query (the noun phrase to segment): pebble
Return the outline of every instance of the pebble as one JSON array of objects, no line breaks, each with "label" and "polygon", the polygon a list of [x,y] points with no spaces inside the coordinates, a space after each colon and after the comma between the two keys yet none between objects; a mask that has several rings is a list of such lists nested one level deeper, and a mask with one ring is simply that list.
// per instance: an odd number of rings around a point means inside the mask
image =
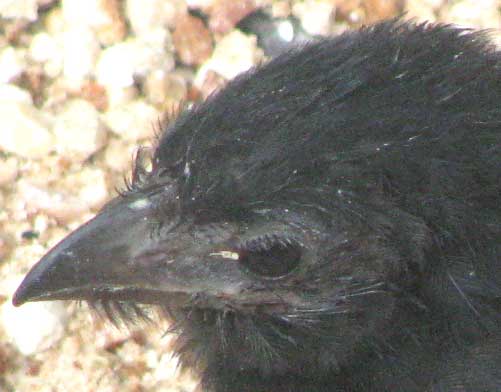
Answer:
[{"label": "pebble", "polygon": [[[0,233],[0,262],[3,262],[9,255],[15,245],[15,242],[8,236],[2,233]],[[0,194],[0,203],[2,202],[3,197],[1,193]]]},{"label": "pebble", "polygon": [[[63,337],[66,324],[68,319],[68,315],[66,309],[61,301],[28,303],[19,308],[15,308],[8,299],[1,307],[1,316],[2,326],[10,342],[24,355],[32,355],[44,351],[52,346]],[[18,276],[6,282],[2,282],[2,289],[9,293],[13,293],[23,277]]]},{"label": "pebble", "polygon": [[148,41],[131,38],[119,44],[114,45],[102,51],[96,67],[96,74],[97,82],[106,87],[108,94],[112,97],[115,89],[121,89],[133,86],[137,78],[142,78],[148,73],[154,70],[159,69],[166,71],[166,72],[174,68],[174,58],[164,52],[169,39],[167,31],[156,31],[155,34],[151,33],[147,36]]},{"label": "pebble", "polygon": [[[66,316],[66,311],[61,302],[48,302],[30,303],[26,304],[21,308],[14,308],[8,300],[2,307],[2,321],[5,332],[13,344],[24,355],[31,355],[46,350],[55,344],[64,334],[64,323]],[[34,320],[36,320],[36,326],[32,325]]]},{"label": "pebble", "polygon": [[179,372],[180,368],[180,364],[178,358],[174,356],[170,353],[166,353],[161,356],[157,361],[154,368],[155,369],[154,374],[158,381],[165,380],[172,380],[178,377]]},{"label": "pebble", "polygon": [[0,158],[0,187],[7,186],[11,184],[15,181],[17,177],[19,172],[18,165],[18,160],[14,157],[10,157],[8,158]]},{"label": "pebble", "polygon": [[[270,13],[272,17],[277,18],[287,18],[290,16],[291,10],[291,5],[288,1],[284,0],[275,0],[271,5]],[[343,0],[338,0],[341,1]]]},{"label": "pebble", "polygon": [[364,5],[366,17],[365,22],[368,23],[375,23],[379,21],[396,17],[401,13],[400,3],[398,1],[390,0],[364,0]]},{"label": "pebble", "polygon": [[301,21],[301,25],[308,34],[315,35],[326,35],[330,33],[333,24],[333,20],[335,13],[335,2],[330,0],[306,0],[303,2],[295,3],[292,8],[292,13]]},{"label": "pebble", "polygon": [[201,82],[195,80],[195,88],[190,91],[191,94],[194,95],[194,100],[200,99],[200,95],[204,99],[208,98],[212,94],[226,85],[227,80],[217,73],[213,71],[208,71],[204,76],[203,81],[200,77]]},{"label": "pebble", "polygon": [[27,66],[26,59],[26,50],[22,49],[16,49],[10,46],[6,46],[3,50],[0,51],[0,83],[7,83],[12,81],[19,76],[24,70]]},{"label": "pebble", "polygon": [[206,10],[212,6],[215,1],[216,0],[186,0],[186,3],[189,9],[197,9]]},{"label": "pebble", "polygon": [[54,142],[53,136],[49,131],[51,121],[47,115],[39,111],[30,105],[24,103],[8,102],[0,102],[0,113],[2,136],[0,139],[0,148],[26,158],[34,159],[41,158],[49,154],[53,150]]},{"label": "pebble", "polygon": [[144,92],[149,102],[153,104],[162,111],[166,110],[174,104],[174,105],[186,99],[188,89],[186,77],[177,72],[170,72],[168,73],[161,70],[156,71],[148,74],[144,83]]},{"label": "pebble", "polygon": [[124,105],[110,109],[105,115],[105,121],[111,131],[126,141],[137,141],[140,139],[151,138],[154,134],[154,130],[161,118],[161,114],[152,106],[140,101],[133,101]]},{"label": "pebble", "polygon": [[218,33],[225,34],[232,30],[238,22],[257,9],[257,6],[255,0],[241,0],[237,1],[231,0],[214,0],[209,8],[210,13],[209,26],[211,30]]},{"label": "pebble", "polygon": [[95,66],[100,52],[100,46],[95,34],[91,29],[81,25],[77,25],[64,31],[62,37],[63,45],[63,74],[70,88],[78,89],[84,82],[88,78],[93,75]]},{"label": "pebble", "polygon": [[124,87],[116,86],[112,86],[108,85],[110,86],[105,86],[105,93],[107,98],[107,102],[108,108],[112,108],[120,106],[128,103],[134,100],[138,95],[138,90],[136,86],[130,86]]},{"label": "pebble", "polygon": [[26,180],[22,179],[17,182],[17,192],[20,198],[18,202],[24,205],[24,211],[28,213],[34,214],[42,212],[61,223],[64,224],[80,219],[84,214],[88,214],[90,210],[89,206],[77,196],[71,195],[64,191],[52,190],[40,185],[35,185]]},{"label": "pebble", "polygon": [[413,0],[407,0],[405,4],[405,18],[410,20],[425,21],[435,22],[437,18],[433,4],[432,5],[433,1]]},{"label": "pebble", "polygon": [[106,182],[106,176],[102,169],[98,168],[85,167],[85,168],[73,174],[69,175],[62,181],[65,189],[78,189],[78,197],[89,209],[94,210],[101,208],[109,198],[109,195]]},{"label": "pebble", "polygon": [[54,7],[48,11],[42,21],[44,29],[41,30],[44,31],[53,36],[57,36],[59,34],[67,28],[67,24],[63,16],[63,12],[61,7]]},{"label": "pebble", "polygon": [[442,20],[454,20],[454,23],[461,26],[468,27],[498,29],[501,27],[501,14],[499,11],[499,0],[464,0],[457,3],[453,3],[440,15]]},{"label": "pebble", "polygon": [[[127,142],[121,139],[111,138],[107,144],[106,149],[104,153],[104,159],[107,166],[111,169],[119,173],[125,173],[131,171],[131,161],[135,151],[137,147],[133,143]],[[122,186],[124,183],[118,183],[117,186]]]},{"label": "pebble", "polygon": [[129,40],[115,45],[114,45],[102,51],[96,67],[96,74],[98,83],[107,86],[122,88],[134,85],[134,76],[139,67],[140,57],[144,57],[144,49],[138,45],[136,40]]},{"label": "pebble", "polygon": [[84,83],[79,91],[78,96],[88,101],[99,111],[103,111],[107,110],[108,106],[108,98],[106,90],[103,86],[99,84],[94,81],[89,81]]},{"label": "pebble", "polygon": [[34,218],[32,227],[34,231],[38,233],[46,233],[46,232],[49,227],[50,222],[47,216],[43,214],[39,214]]},{"label": "pebble", "polygon": [[44,32],[42,32],[35,35],[31,41],[28,52],[29,57],[34,61],[43,64],[44,72],[48,77],[53,78],[59,76],[62,71],[63,65],[63,48],[62,42],[60,42],[53,36]]},{"label": "pebble", "polygon": [[19,87],[13,84],[0,84],[0,102],[19,103],[28,105],[32,105],[33,103],[32,97],[30,93],[26,90]]},{"label": "pebble", "polygon": [[96,28],[96,32],[100,43],[106,46],[117,43],[125,38],[128,32],[127,25],[122,10],[122,3],[118,0],[108,0],[104,2],[104,9],[106,16],[106,22]]},{"label": "pebble", "polygon": [[255,36],[246,35],[238,30],[235,30],[225,36],[218,42],[210,59],[201,66],[197,74],[194,82],[195,86],[199,87],[203,85],[207,75],[211,70],[227,79],[232,79],[240,73],[245,71],[258,63],[264,56],[262,50],[257,47]]},{"label": "pebble", "polygon": [[31,40],[29,50],[29,54],[32,60],[42,63],[48,61],[55,53],[60,52],[56,41],[53,36],[45,32],[41,32],[34,35]]},{"label": "pebble", "polygon": [[61,0],[62,15],[67,25],[77,25],[94,26],[99,25],[105,22],[107,18],[107,16],[103,9],[103,1],[99,0]]},{"label": "pebble", "polygon": [[106,129],[100,119],[100,115],[96,108],[89,102],[82,99],[74,99],[67,102],[61,112],[55,118],[53,132],[55,136],[56,145],[56,149],[60,154],[73,157],[72,159],[82,162],[101,148],[106,143]]},{"label": "pebble", "polygon": [[119,0],[62,0],[61,4],[62,10],[62,15],[67,26],[78,26],[89,27],[95,32],[99,42],[104,45],[109,45],[123,40],[127,32],[125,21],[121,13]]},{"label": "pebble", "polygon": [[172,36],[174,46],[181,62],[189,66],[200,65],[209,58],[212,52],[213,48],[211,33],[205,26],[201,19],[200,19],[187,14],[179,19]]},{"label": "pebble", "polygon": [[38,7],[37,0],[19,0],[15,1],[0,1],[0,16],[7,19],[25,19],[31,21],[37,20],[38,16]]},{"label": "pebble", "polygon": [[162,0],[126,0],[125,7],[126,15],[132,30],[138,36],[142,35],[158,28],[164,29],[167,27],[172,27],[179,18],[187,13],[187,8],[184,0],[172,0],[168,1]]}]

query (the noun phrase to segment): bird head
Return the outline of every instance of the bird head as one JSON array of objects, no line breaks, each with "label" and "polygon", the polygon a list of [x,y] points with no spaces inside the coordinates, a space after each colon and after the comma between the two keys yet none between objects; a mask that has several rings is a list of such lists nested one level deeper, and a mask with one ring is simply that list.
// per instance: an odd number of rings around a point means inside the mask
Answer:
[{"label": "bird head", "polygon": [[[419,89],[420,73],[401,73],[411,67],[405,56],[405,46],[395,36],[392,23],[354,35],[312,45],[276,58],[268,64],[239,76],[203,103],[186,110],[162,132],[151,152],[150,165],[145,165],[140,152],[134,166],[131,186],[106,205],[97,215],[60,242],[33,267],[14,295],[14,305],[43,300],[82,300],[103,308],[112,320],[141,318],[146,305],[161,308],[180,334],[176,348],[185,364],[236,374],[310,374],[335,371],[362,350],[368,351],[396,331],[411,327],[415,318],[402,317],[407,311],[416,315],[423,306],[417,293],[426,269],[426,253],[430,245],[430,228],[414,207],[423,205],[434,167],[422,158],[442,149],[434,128],[420,125],[441,115],[433,102],[425,102]],[[404,111],[398,97],[413,95],[412,110]],[[351,48],[356,46],[361,55],[354,54]],[[421,39],[427,40],[425,27]]]},{"label": "bird head", "polygon": [[[28,301],[61,300],[83,300],[104,311],[114,323],[119,319],[131,321],[146,314],[145,306],[158,306],[182,336],[178,349],[187,364],[206,367],[213,361],[224,363],[225,372],[234,367],[261,374],[289,372],[312,368],[312,361],[322,368],[335,369],[365,340],[388,332],[396,308],[402,305],[400,298],[401,284],[412,285],[405,277],[410,269],[418,269],[422,244],[427,233],[423,225],[394,208],[389,211],[377,194],[381,192],[356,163],[319,156],[316,160],[307,159],[298,149],[316,149],[307,143],[292,145],[288,132],[261,134],[240,130],[237,134],[199,135],[200,119],[211,117],[203,111],[218,103],[210,102],[186,113],[160,137],[151,157],[150,169],[145,169],[143,149],[138,153],[130,187],[107,204],[97,215],[60,242],[32,268],[14,295],[14,305],[20,305]],[[270,142],[260,142],[257,137],[263,137]],[[409,234],[407,243],[399,240]]]}]

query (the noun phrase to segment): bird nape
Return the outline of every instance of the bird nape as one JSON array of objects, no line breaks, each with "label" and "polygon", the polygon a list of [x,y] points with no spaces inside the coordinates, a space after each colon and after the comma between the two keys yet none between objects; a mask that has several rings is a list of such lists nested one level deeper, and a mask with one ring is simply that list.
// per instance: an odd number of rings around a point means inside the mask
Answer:
[{"label": "bird nape", "polygon": [[159,137],[151,157],[151,170],[137,160],[129,188],[109,203],[92,219],[59,243],[33,267],[13,297],[14,305],[43,300],[84,300],[103,310],[113,321],[140,318],[149,306],[161,308],[178,335],[175,348],[183,365],[198,370],[204,391],[501,391],[501,54],[483,33],[451,26],[390,21],[293,49],[263,65],[241,75],[204,102],[181,113]]}]

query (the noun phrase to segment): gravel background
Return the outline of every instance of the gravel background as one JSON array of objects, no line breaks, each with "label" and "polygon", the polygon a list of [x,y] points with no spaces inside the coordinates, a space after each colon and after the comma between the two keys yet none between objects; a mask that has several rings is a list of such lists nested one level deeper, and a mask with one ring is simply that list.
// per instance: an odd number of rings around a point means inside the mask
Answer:
[{"label": "gravel background", "polygon": [[[266,27],[264,14],[283,19],[294,16],[295,24],[280,23],[285,39],[294,30],[298,36],[337,34],[347,29],[404,13],[406,18],[445,22],[481,28],[501,29],[501,3],[497,0],[293,0],[289,1],[259,0],[0,0],[0,391],[193,391],[197,385],[196,377],[177,369],[177,362],[170,352],[171,337],[161,335],[166,325],[146,326],[119,330],[91,316],[85,306],[57,302],[29,304],[15,310],[10,303],[13,292],[26,272],[50,247],[92,215],[123,185],[123,176],[130,168],[130,160],[137,145],[146,144],[166,114],[175,111],[180,103],[202,99],[235,75],[265,60],[271,49],[264,44],[259,32]],[[259,18],[241,20],[259,9],[265,13]],[[499,31],[493,30],[493,39],[501,43]]]}]

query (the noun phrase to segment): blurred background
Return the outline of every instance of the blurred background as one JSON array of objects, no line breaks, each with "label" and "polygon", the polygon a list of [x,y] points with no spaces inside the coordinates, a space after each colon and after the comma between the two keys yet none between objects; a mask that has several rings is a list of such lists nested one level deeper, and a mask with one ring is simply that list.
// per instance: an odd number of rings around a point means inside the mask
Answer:
[{"label": "blurred background", "polygon": [[172,337],[163,335],[165,324],[117,329],[90,315],[86,306],[56,302],[29,304],[15,310],[10,303],[13,292],[26,272],[51,246],[91,216],[123,186],[137,145],[149,145],[154,134],[180,107],[203,99],[236,75],[302,42],[402,15],[404,19],[451,23],[467,27],[491,29],[493,42],[501,45],[501,0],[122,0],[0,0],[0,391],[90,391],[192,391],[196,388],[197,378],[187,372],[180,372],[170,350]]}]

